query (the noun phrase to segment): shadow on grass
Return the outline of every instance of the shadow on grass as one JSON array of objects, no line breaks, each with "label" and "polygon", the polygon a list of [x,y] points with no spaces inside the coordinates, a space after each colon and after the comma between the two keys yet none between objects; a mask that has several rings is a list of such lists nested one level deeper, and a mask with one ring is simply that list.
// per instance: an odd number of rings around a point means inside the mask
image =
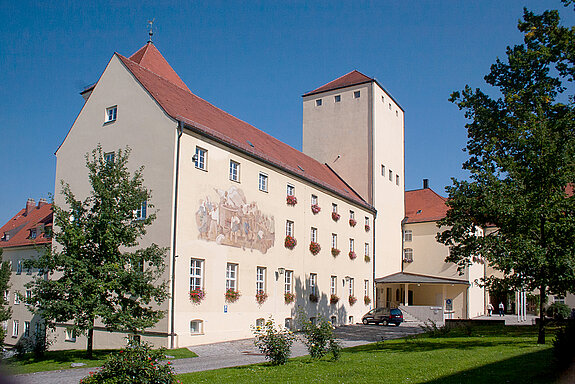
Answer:
[{"label": "shadow on grass", "polygon": [[106,350],[93,350],[93,357],[90,359],[86,357],[86,350],[49,351],[45,352],[43,356],[37,357],[32,353],[28,353],[22,356],[16,356],[6,360],[9,366],[12,362],[13,364],[22,365],[33,364],[41,362],[48,362],[65,363],[78,361],[103,360],[108,354],[119,351],[116,349],[110,349]]}]

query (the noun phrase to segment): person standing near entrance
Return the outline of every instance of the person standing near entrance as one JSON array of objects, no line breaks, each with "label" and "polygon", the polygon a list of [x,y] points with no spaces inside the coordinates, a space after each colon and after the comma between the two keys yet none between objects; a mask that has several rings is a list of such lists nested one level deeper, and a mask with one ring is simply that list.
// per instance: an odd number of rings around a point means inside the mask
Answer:
[{"label": "person standing near entrance", "polygon": [[488,303],[487,309],[488,311],[488,316],[491,317],[493,312],[494,307],[493,306],[491,303]]},{"label": "person standing near entrance", "polygon": [[500,302],[499,307],[499,312],[500,316],[504,316],[504,310],[505,308],[503,302]]}]

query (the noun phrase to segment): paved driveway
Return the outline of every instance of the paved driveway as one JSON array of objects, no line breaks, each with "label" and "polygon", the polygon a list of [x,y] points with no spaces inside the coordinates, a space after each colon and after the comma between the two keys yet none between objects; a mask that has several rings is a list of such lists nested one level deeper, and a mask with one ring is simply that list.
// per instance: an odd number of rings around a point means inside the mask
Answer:
[{"label": "paved driveway", "polygon": [[[259,363],[265,361],[264,356],[253,346],[253,339],[241,340],[190,347],[199,356],[195,358],[173,360],[172,364],[177,374]],[[419,323],[406,322],[399,326],[359,325],[344,326],[336,328],[336,334],[344,347],[356,346],[382,340],[395,339],[423,332]],[[78,368],[68,370],[44,372],[13,376],[14,383],[31,384],[77,384],[81,378],[86,376],[96,368]],[[292,357],[307,355],[307,348],[299,341],[292,346]]]}]

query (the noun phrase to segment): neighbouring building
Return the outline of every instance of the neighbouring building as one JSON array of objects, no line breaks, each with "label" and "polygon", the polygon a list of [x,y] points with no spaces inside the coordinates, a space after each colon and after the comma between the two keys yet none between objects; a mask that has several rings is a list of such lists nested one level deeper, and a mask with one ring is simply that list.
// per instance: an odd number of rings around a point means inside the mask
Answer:
[{"label": "neighbouring building", "polygon": [[52,206],[41,198],[37,205],[33,199],[28,199],[25,208],[21,209],[13,218],[0,228],[0,247],[3,251],[2,260],[9,262],[11,268],[10,287],[2,294],[12,309],[12,318],[1,325],[8,331],[4,343],[8,346],[13,346],[24,337],[33,337],[36,330],[43,326],[41,319],[29,311],[24,299],[31,296],[31,291],[27,289],[26,284],[30,282],[35,278],[44,276],[42,271],[30,269],[25,266],[25,260],[37,257],[51,245],[52,211]]}]

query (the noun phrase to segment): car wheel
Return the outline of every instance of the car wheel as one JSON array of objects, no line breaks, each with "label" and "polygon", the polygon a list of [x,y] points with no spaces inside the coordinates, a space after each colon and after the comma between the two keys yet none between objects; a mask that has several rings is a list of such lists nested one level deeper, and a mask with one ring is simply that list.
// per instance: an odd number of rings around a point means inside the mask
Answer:
[{"label": "car wheel", "polygon": [[382,324],[385,326],[389,325],[388,324],[388,321],[387,320],[383,320]]},{"label": "car wheel", "polygon": [[368,325],[369,323],[367,319],[363,319],[362,322],[364,325]]}]

